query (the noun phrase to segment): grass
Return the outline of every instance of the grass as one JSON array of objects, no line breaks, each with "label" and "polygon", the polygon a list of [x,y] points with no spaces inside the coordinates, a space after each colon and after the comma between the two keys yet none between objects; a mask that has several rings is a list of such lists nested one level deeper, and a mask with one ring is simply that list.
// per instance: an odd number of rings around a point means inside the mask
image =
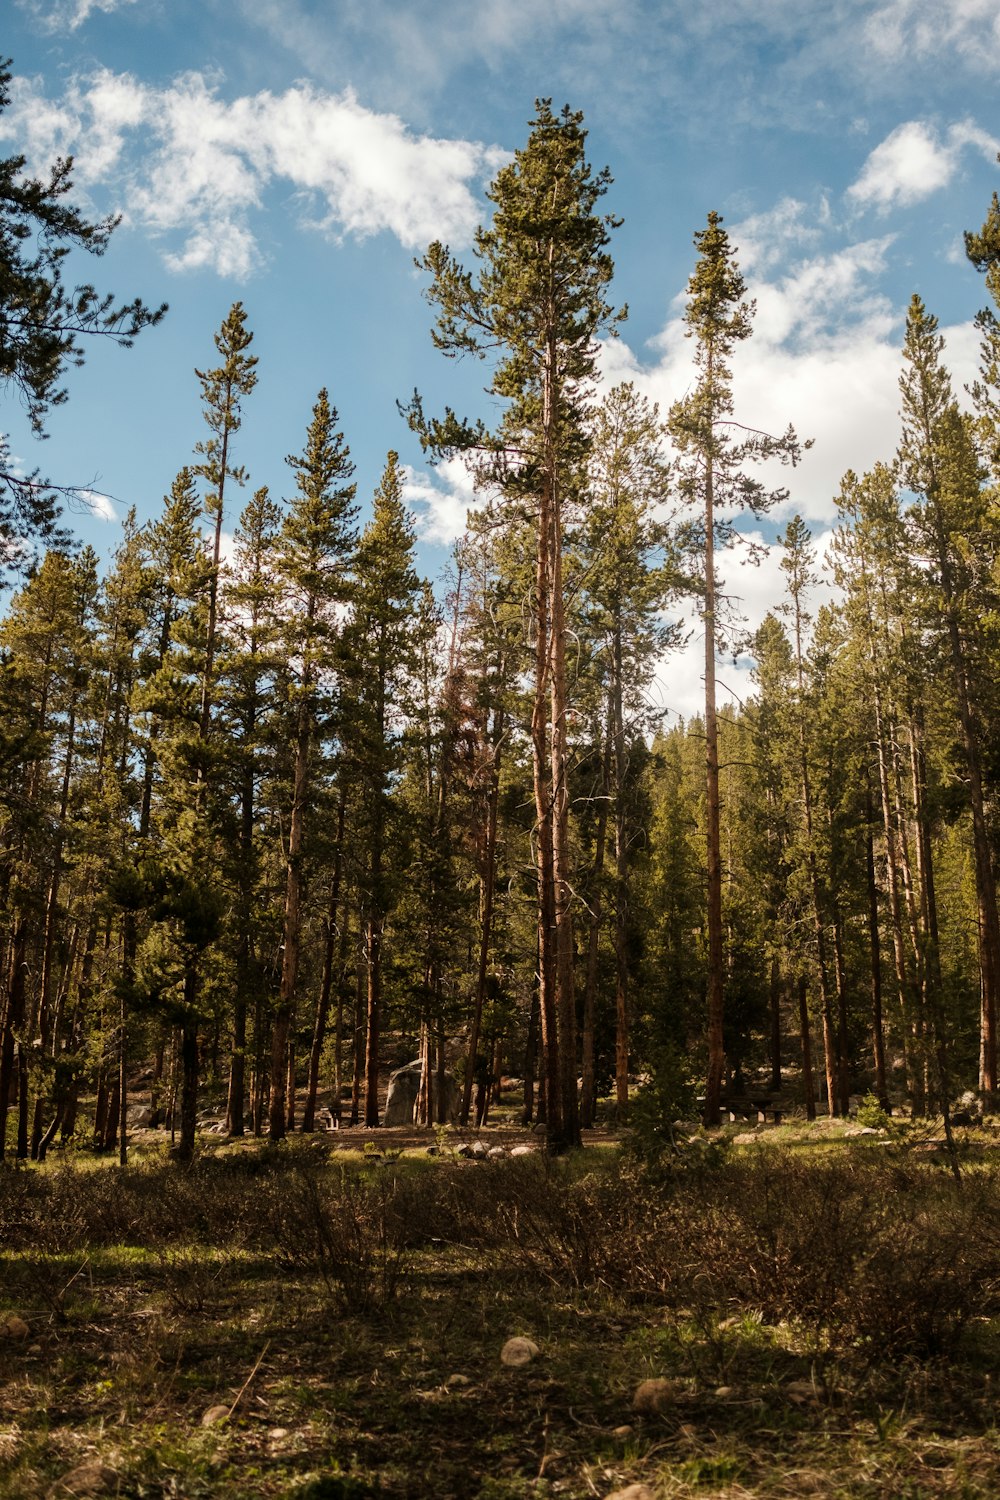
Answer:
[{"label": "grass", "polygon": [[[733,1146],[708,1165],[695,1158],[652,1178],[611,1150],[585,1152],[573,1161],[342,1160],[313,1149],[226,1151],[186,1172],[153,1160],[120,1173],[64,1167],[0,1173],[0,1325],[11,1312],[27,1321],[28,1336],[0,1338],[0,1493],[11,1500],[46,1494],[81,1463],[105,1465],[104,1492],[136,1497],[293,1496],[316,1500],[435,1496],[474,1500],[601,1496],[642,1481],[659,1497],[989,1497],[999,1489],[995,1391],[1000,1380],[1000,1174],[985,1145],[968,1147],[965,1186],[899,1144],[874,1152],[863,1137],[809,1158],[792,1140],[767,1151]],[[671,1398],[658,1414],[636,1415],[632,1392],[647,1377],[667,1377]],[[540,1357],[518,1370],[500,1363],[501,1345],[514,1334],[532,1338]],[[211,1408],[225,1408],[221,1421],[202,1425]]]}]

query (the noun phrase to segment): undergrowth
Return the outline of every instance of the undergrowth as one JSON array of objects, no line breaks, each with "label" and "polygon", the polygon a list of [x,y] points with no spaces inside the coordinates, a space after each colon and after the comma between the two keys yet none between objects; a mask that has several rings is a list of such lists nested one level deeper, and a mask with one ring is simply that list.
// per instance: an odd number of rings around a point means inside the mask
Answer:
[{"label": "undergrowth", "polygon": [[[101,1455],[122,1495],[336,1494],[443,1495],[607,1494],[618,1480],[642,1478],[673,1497],[738,1483],[749,1494],[793,1495],[781,1477],[825,1454],[812,1494],[995,1494],[978,1472],[993,1444],[992,1382],[1000,1373],[993,1330],[1000,1325],[1000,1200],[997,1169],[984,1160],[957,1186],[949,1176],[901,1153],[852,1150],[810,1161],[781,1150],[690,1155],[653,1173],[615,1154],[432,1162],[362,1160],[348,1167],[305,1149],[202,1160],[186,1171],[162,1162],[116,1171],[0,1171],[0,1321],[14,1313],[30,1326],[26,1341],[0,1340],[0,1493],[43,1494],[76,1456]],[[636,1421],[630,1392],[644,1376],[669,1376],[675,1391],[667,1414]],[[499,1346],[513,1333],[539,1345],[539,1359],[516,1375],[499,1364]],[[905,1457],[916,1430],[941,1442],[939,1464]],[[201,1428],[201,1413],[220,1398],[228,1418],[218,1430]]]}]

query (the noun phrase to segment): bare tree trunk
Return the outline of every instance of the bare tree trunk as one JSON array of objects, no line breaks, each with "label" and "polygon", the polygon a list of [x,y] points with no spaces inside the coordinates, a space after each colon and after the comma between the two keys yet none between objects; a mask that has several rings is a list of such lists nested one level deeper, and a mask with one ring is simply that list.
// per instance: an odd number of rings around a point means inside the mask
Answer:
[{"label": "bare tree trunk", "polygon": [[[309,1063],[307,1093],[303,1113],[302,1132],[311,1132],[314,1127],[321,1058],[325,1042],[334,978],[334,966],[338,937],[339,904],[343,865],[343,844],[347,801],[346,782],[342,782],[339,793],[338,802],[336,854],[330,889],[330,899],[326,923],[326,938],[321,983],[316,1009]],[[339,1071],[339,1021],[338,1017],[338,1067]],[[336,1083],[339,1101],[339,1076]]]},{"label": "bare tree trunk", "polygon": [[711,455],[706,458],[705,481],[705,600],[703,612],[705,639],[706,829],[708,963],[707,986],[707,1034],[708,1058],[704,1118],[705,1127],[714,1128],[720,1124],[722,1087],[725,1070],[725,1053],[723,1029],[725,960],[723,927],[719,761],[716,697],[716,586],[714,560],[714,475]]},{"label": "bare tree trunk", "polygon": [[866,781],[866,824],[865,839],[872,1008],[872,1040],[876,1095],[882,1108],[887,1112],[891,1109],[887,1084],[882,996],[881,955],[877,887],[876,883],[873,834],[874,812],[870,783]]},{"label": "bare tree trunk", "polygon": [[803,1088],[807,1119],[816,1120],[816,1106],[812,1064],[806,977],[801,975],[798,982],[798,998],[800,1025]]},{"label": "bare tree trunk", "polygon": [[287,1081],[289,1041],[298,974],[301,937],[302,861],[307,796],[310,732],[307,704],[304,699],[299,706],[293,779],[293,791],[288,840],[281,979],[272,1035],[269,1136],[272,1141],[283,1139],[287,1129]]}]

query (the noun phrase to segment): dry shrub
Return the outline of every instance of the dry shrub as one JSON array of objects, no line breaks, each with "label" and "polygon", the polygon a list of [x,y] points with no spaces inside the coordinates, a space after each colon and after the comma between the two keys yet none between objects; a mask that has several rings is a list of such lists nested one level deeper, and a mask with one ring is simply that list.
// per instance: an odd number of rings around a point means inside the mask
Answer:
[{"label": "dry shrub", "polygon": [[405,1215],[396,1178],[381,1171],[371,1178],[344,1170],[336,1180],[305,1167],[297,1167],[283,1181],[270,1183],[266,1201],[266,1233],[284,1264],[293,1271],[319,1276],[332,1299],[342,1310],[355,1313],[388,1308],[401,1287],[406,1273]]}]

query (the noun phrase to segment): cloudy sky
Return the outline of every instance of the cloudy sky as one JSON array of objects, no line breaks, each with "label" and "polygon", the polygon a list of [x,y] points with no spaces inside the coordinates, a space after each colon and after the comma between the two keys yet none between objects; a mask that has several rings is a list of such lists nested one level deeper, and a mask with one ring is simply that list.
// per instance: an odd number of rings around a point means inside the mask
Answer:
[{"label": "cloudy sky", "polygon": [[[70,403],[53,415],[47,444],[34,443],[9,392],[0,417],[22,462],[103,497],[74,519],[80,533],[107,553],[128,505],[150,517],[204,431],[194,370],[213,361],[212,335],[235,299],[244,301],[261,365],[238,444],[252,484],[288,494],[285,454],[298,451],[317,389],[327,385],[355,459],[362,501],[372,492],[390,446],[408,465],[426,572],[441,569],[470,497],[459,473],[428,471],[395,406],[419,387],[427,405],[489,415],[481,369],[436,356],[414,257],[437,237],[464,251],[485,212],[484,185],[525,137],[536,96],[584,111],[592,162],[615,175],[607,206],[626,221],[615,237],[616,297],[631,309],[621,337],[603,355],[607,379],[631,378],[665,409],[691,379],[680,319],[695,233],[713,208],[723,214],[757,303],[756,332],[736,363],[738,417],[816,440],[793,479],[789,506],[806,516],[822,551],[841,474],[893,455],[900,348],[908,298],[916,290],[941,320],[958,386],[973,375],[982,282],[963,259],[962,229],[980,226],[1000,175],[996,81],[1000,12],[992,0],[711,0],[698,11],[685,0],[491,0],[13,0],[4,29],[15,75],[10,106],[0,118],[0,154],[23,153],[39,171],[59,152],[75,155],[78,198],[96,214],[120,211],[124,220],[105,259],[78,272],[125,296],[170,301],[169,318],[128,353],[99,349],[70,380]],[[755,571],[726,565],[727,583],[756,621],[781,592],[776,558]],[[690,713],[700,693],[696,653],[666,664],[656,690],[661,707]]]}]

